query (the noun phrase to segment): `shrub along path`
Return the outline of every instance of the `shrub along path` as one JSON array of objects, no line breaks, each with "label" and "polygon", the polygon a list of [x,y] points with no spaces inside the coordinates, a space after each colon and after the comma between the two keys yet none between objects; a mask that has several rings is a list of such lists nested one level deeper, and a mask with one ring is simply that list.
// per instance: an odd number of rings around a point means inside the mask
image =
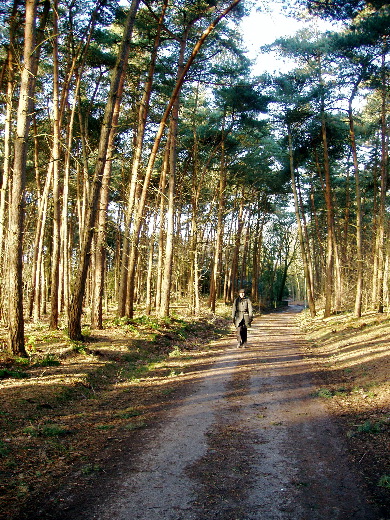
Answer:
[{"label": "shrub along path", "polygon": [[[297,326],[298,307],[291,307],[286,311],[257,317],[249,334],[249,349],[235,349],[234,332],[216,341],[202,353],[201,347],[187,355],[177,350],[168,363],[157,365],[151,373],[129,383],[124,376],[124,367],[119,371],[109,363],[116,379],[115,385],[99,390],[93,379],[88,380],[93,395],[72,403],[73,418],[80,423],[68,430],[74,446],[60,458],[73,463],[57,487],[51,483],[46,499],[28,500],[16,518],[71,520],[314,520],[388,520],[389,491],[387,487],[389,434],[388,381],[380,379],[386,371],[386,359],[380,345],[373,341],[365,348],[353,348],[353,339],[360,328],[348,331],[349,359],[344,347],[331,342],[339,333],[335,323],[321,323],[315,344],[308,342]],[[367,391],[367,374],[379,360],[384,372],[378,371],[378,384]],[[74,442],[83,433],[85,442]],[[86,462],[80,469],[79,461],[80,455]],[[110,378],[110,371],[102,375]]]}]

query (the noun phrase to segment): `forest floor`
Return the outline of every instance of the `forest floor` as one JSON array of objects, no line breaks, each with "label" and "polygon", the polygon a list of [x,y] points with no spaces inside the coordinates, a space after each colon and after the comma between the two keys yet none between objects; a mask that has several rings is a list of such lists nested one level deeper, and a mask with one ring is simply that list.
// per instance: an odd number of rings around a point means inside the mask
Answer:
[{"label": "forest floor", "polygon": [[311,320],[294,305],[283,311],[257,316],[249,333],[250,346],[246,349],[236,349],[234,333],[228,317],[229,309],[221,308],[220,317],[205,314],[196,320],[184,316],[160,322],[144,316],[132,321],[108,320],[103,331],[92,331],[84,343],[70,343],[62,332],[48,332],[46,324],[26,328],[31,362],[12,359],[1,353],[0,380],[0,518],[10,520],[49,520],[121,520],[126,518],[149,520],[241,520],[390,519],[390,394],[389,365],[390,319],[387,315],[367,314],[358,320],[347,314]]}]

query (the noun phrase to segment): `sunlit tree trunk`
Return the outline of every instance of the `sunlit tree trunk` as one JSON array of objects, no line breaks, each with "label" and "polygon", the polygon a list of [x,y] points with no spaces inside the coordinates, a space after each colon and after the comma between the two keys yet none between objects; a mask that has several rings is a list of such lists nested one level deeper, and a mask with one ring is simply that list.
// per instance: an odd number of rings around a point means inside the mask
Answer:
[{"label": "sunlit tree trunk", "polygon": [[175,179],[175,151],[172,147],[172,143],[175,139],[175,135],[171,134],[170,165],[170,170],[168,186],[167,226],[165,252],[164,270],[163,272],[161,294],[161,301],[159,309],[159,316],[164,317],[169,316],[170,293],[171,289],[172,269],[174,242],[174,201]]},{"label": "sunlit tree trunk", "polygon": [[159,214],[159,226],[158,249],[157,269],[156,286],[156,296],[155,301],[156,313],[158,316],[161,303],[162,281],[165,249],[166,235],[165,210],[166,204],[166,180],[169,167],[169,138],[166,145],[162,170],[160,177],[159,190],[160,197]]},{"label": "sunlit tree trunk", "polygon": [[40,317],[40,304],[39,289],[42,278],[42,273],[44,268],[43,263],[43,246],[46,223],[47,213],[49,194],[51,183],[52,172],[53,168],[49,166],[43,191],[39,201],[37,219],[36,231],[33,254],[32,281],[32,289],[30,293],[29,316],[33,316],[35,322],[37,322]]},{"label": "sunlit tree trunk", "polygon": [[160,143],[164,133],[166,124],[176,99],[179,94],[187,74],[195,59],[207,38],[214,29],[221,19],[225,17],[242,0],[234,0],[224,11],[219,14],[203,33],[195,45],[184,67],[181,75],[178,79],[172,92],[170,99],[160,122],[149,158],[147,166],[145,171],[142,192],[138,204],[137,212],[134,223],[133,241],[130,253],[129,262],[129,294],[130,302],[128,316],[133,318],[133,306],[136,258],[137,256],[136,245],[139,239],[146,199],[149,184],[159,148]]},{"label": "sunlit tree trunk", "polygon": [[362,311],[363,281],[363,255],[362,232],[362,208],[361,199],[360,180],[357,154],[355,132],[352,104],[357,88],[357,84],[349,100],[348,114],[349,118],[350,137],[352,154],[355,180],[356,212],[356,259],[357,267],[356,290],[354,311],[355,317],[361,317]]},{"label": "sunlit tree trunk", "polygon": [[136,195],[136,189],[139,172],[142,151],[152,89],[158,50],[160,45],[161,32],[166,10],[168,4],[168,0],[164,0],[151,55],[151,59],[139,109],[135,144],[132,162],[132,168],[125,220],[125,224],[121,263],[119,288],[118,299],[118,315],[123,317],[126,313],[127,301],[128,300],[129,268],[130,231]]},{"label": "sunlit tree trunk", "polygon": [[[167,226],[164,269],[162,281],[161,300],[159,310],[159,317],[169,316],[169,309],[171,288],[172,268],[174,245],[174,207],[175,185],[177,154],[177,138],[179,114],[180,102],[180,89],[176,96],[172,109],[169,133],[169,170],[168,193]],[[190,27],[187,27],[180,43],[180,49],[177,76],[177,80],[182,76],[184,68],[184,58],[187,42],[188,34]]]},{"label": "sunlit tree trunk", "polygon": [[[199,278],[198,251],[198,224],[197,220],[198,214],[198,198],[199,192],[197,184],[197,174],[197,161],[195,158],[194,165],[194,170],[192,180],[191,214],[190,246],[191,258],[191,262],[190,287],[189,287],[191,299],[192,311],[195,315],[198,315],[200,311]],[[195,157],[197,155],[195,149]]]},{"label": "sunlit tree trunk", "polygon": [[316,314],[315,302],[314,297],[311,273],[308,262],[307,251],[308,246],[305,242],[304,232],[303,232],[299,208],[298,196],[295,179],[295,173],[293,153],[291,129],[288,128],[289,151],[290,171],[294,201],[295,212],[298,229],[298,234],[300,243],[302,259],[304,270],[307,287],[306,288],[309,308],[311,316],[314,317]]},{"label": "sunlit tree trunk", "polygon": [[97,213],[102,181],[106,159],[108,143],[112,125],[112,120],[118,94],[118,87],[123,71],[127,64],[130,49],[132,34],[136,13],[138,9],[139,0],[133,0],[128,16],[117,61],[112,75],[110,91],[107,102],[100,137],[98,154],[93,182],[91,188],[91,194],[82,244],[79,266],[76,276],[69,309],[68,328],[69,337],[74,340],[82,340],[81,323],[82,309],[90,257],[90,250]]},{"label": "sunlit tree trunk", "polygon": [[322,110],[322,119],[321,123],[322,127],[322,136],[324,159],[325,189],[326,212],[327,218],[327,240],[326,263],[326,273],[325,296],[325,304],[324,317],[330,317],[332,310],[333,282],[334,256],[334,249],[333,230],[334,228],[331,183],[330,174],[326,128],[325,115]]},{"label": "sunlit tree trunk", "polygon": [[123,95],[126,73],[126,69],[123,68],[121,77],[119,83],[117,96],[113,114],[113,119],[107,147],[107,154],[102,181],[97,219],[97,227],[95,253],[95,266],[93,278],[92,328],[99,329],[103,329],[103,304],[104,278],[106,258],[106,237],[107,213],[109,198],[109,188],[111,176],[114,145],[114,141],[118,125],[120,110],[120,103]]},{"label": "sunlit tree trunk", "polygon": [[244,211],[244,198],[243,193],[240,199],[240,204],[237,217],[237,227],[235,235],[235,243],[231,263],[231,276],[230,274],[231,281],[230,286],[230,290],[228,294],[228,302],[232,303],[234,298],[235,292],[239,289],[238,284],[238,268],[240,252],[242,249],[241,244],[241,240],[244,223],[243,217]]},{"label": "sunlit tree trunk", "polygon": [[224,127],[225,121],[225,114],[224,116],[222,126],[221,149],[221,154],[219,174],[218,201],[216,237],[213,261],[210,284],[209,306],[212,312],[215,313],[218,289],[218,285],[220,282],[220,276],[221,262],[223,239],[225,204],[226,174],[225,161],[225,131]]},{"label": "sunlit tree trunk", "polygon": [[381,175],[380,188],[379,209],[377,235],[378,235],[377,249],[378,265],[377,292],[377,306],[379,314],[384,312],[384,279],[385,257],[385,230],[386,208],[386,198],[388,169],[388,148],[387,125],[387,83],[386,60],[385,50],[382,55],[382,87],[381,92],[382,96],[381,111]]},{"label": "sunlit tree trunk", "polygon": [[152,305],[152,301],[153,279],[153,265],[155,248],[156,236],[156,229],[157,219],[155,215],[153,218],[153,227],[149,242],[148,261],[147,267],[146,286],[146,291],[145,312],[147,315],[151,315]]},{"label": "sunlit tree trunk", "polygon": [[51,302],[50,329],[54,330],[58,328],[58,319],[59,315],[58,306],[59,264],[60,246],[60,195],[61,191],[59,170],[60,152],[60,143],[59,82],[58,36],[58,1],[55,0],[53,12],[53,137],[52,160],[52,167],[49,169],[51,178],[51,170],[53,177],[53,244],[52,259],[51,282]]},{"label": "sunlit tree trunk", "polygon": [[24,51],[17,118],[17,123],[14,150],[14,156],[12,180],[12,187],[10,201],[8,240],[8,270],[9,328],[9,347],[13,354],[26,357],[27,353],[25,348],[24,335],[22,259],[23,255],[24,196],[26,179],[26,171],[28,138],[31,119],[35,83],[34,68],[34,53],[36,49],[36,30],[37,0],[26,0],[26,13],[24,33]]},{"label": "sunlit tree trunk", "polygon": [[4,69],[7,79],[7,87],[5,99],[6,109],[4,123],[4,140],[3,173],[1,181],[0,196],[0,276],[1,280],[0,285],[0,318],[3,318],[4,308],[4,301],[3,294],[5,287],[3,286],[4,280],[4,274],[6,270],[6,263],[5,259],[7,255],[5,244],[6,216],[6,204],[10,174],[10,169],[12,150],[12,120],[14,81],[14,69],[15,65],[14,48],[15,43],[14,39],[16,24],[16,18],[18,10],[18,0],[14,0],[13,6],[10,18],[9,37],[9,42]]},{"label": "sunlit tree trunk", "polygon": [[262,195],[262,198],[259,197],[257,203],[256,222],[253,237],[253,246],[252,259],[253,269],[252,280],[251,297],[253,302],[259,302],[259,281],[260,275],[261,257],[261,253],[263,238],[263,230],[266,217],[265,212],[261,218],[261,206],[262,202],[266,197],[266,195]]},{"label": "sunlit tree trunk", "polygon": [[[379,195],[378,180],[378,170],[377,159],[374,164],[372,176],[373,176],[373,231],[372,256],[373,260],[372,271],[371,301],[371,307],[374,309],[377,302],[377,294],[378,286],[377,282],[378,276],[378,235],[377,231],[378,227],[378,216],[379,208],[378,199]],[[377,157],[377,147],[375,150],[375,157]]]},{"label": "sunlit tree trunk", "polygon": [[[109,185],[111,176],[112,156],[112,151],[114,134],[110,139],[108,155],[103,174],[98,214],[97,230],[95,238],[96,242],[94,250],[94,269],[92,275],[93,291],[91,315],[91,327],[94,329],[103,329],[103,299],[106,258],[106,234],[107,212],[109,197]],[[115,130],[112,131],[113,135]]]}]

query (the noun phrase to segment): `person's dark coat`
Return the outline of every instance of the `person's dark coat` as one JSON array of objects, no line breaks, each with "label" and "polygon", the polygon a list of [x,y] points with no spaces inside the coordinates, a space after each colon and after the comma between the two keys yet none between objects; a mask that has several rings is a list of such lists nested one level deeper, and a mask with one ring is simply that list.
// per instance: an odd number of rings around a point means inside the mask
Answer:
[{"label": "person's dark coat", "polygon": [[232,314],[232,320],[237,328],[244,319],[245,326],[250,327],[253,319],[253,311],[252,304],[251,300],[247,297],[242,298],[238,296],[233,303]]}]

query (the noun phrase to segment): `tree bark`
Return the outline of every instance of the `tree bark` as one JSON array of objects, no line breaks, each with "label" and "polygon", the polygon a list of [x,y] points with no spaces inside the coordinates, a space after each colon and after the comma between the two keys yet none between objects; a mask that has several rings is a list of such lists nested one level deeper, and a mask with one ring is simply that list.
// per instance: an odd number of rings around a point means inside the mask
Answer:
[{"label": "tree bark", "polygon": [[161,303],[164,257],[164,247],[166,239],[165,213],[166,199],[166,179],[169,167],[169,137],[166,146],[162,170],[160,177],[159,188],[160,199],[159,214],[159,220],[160,224],[159,228],[158,249],[157,272],[155,305],[156,309],[156,313],[158,316]]},{"label": "tree bark", "polygon": [[333,280],[334,256],[334,241],[333,237],[334,221],[331,184],[330,175],[330,170],[328,152],[327,137],[325,115],[322,110],[322,115],[321,126],[323,147],[324,161],[325,185],[325,194],[327,223],[327,241],[326,266],[325,304],[324,317],[330,317],[332,310]]},{"label": "tree bark", "polygon": [[24,197],[26,178],[26,171],[28,140],[35,84],[34,67],[34,52],[36,52],[36,30],[37,0],[26,0],[26,14],[24,36],[24,59],[22,71],[17,118],[17,124],[14,148],[14,156],[9,218],[8,247],[9,254],[8,261],[8,278],[9,284],[8,288],[9,308],[9,347],[12,353],[27,358],[24,339],[23,292],[23,237],[24,215]]},{"label": "tree bark", "polygon": [[129,294],[130,302],[128,315],[132,319],[134,311],[133,305],[135,273],[137,252],[136,246],[139,239],[148,188],[156,159],[160,143],[164,133],[166,124],[174,104],[184,82],[188,72],[196,57],[207,38],[214,29],[221,19],[225,17],[242,0],[234,0],[224,11],[219,14],[203,33],[195,45],[184,67],[181,75],[178,79],[176,83],[167,106],[160,122],[159,126],[149,158],[144,177],[144,181],[141,195],[138,204],[138,208],[134,223],[133,239],[129,261]]},{"label": "tree bark", "polygon": [[6,102],[6,111],[4,123],[4,148],[3,171],[0,192],[0,275],[1,279],[0,292],[0,318],[3,318],[4,309],[3,299],[2,295],[4,290],[4,274],[6,270],[6,263],[5,259],[8,253],[6,249],[5,239],[6,233],[6,201],[10,176],[10,169],[12,150],[12,121],[13,101],[14,79],[15,56],[14,55],[14,43],[15,30],[17,22],[16,18],[18,10],[18,0],[14,0],[13,6],[10,19],[9,38],[9,43],[7,51],[7,57],[4,64],[3,72],[6,72],[7,78],[7,90],[5,98]]},{"label": "tree bark", "polygon": [[298,197],[295,180],[294,165],[291,130],[288,126],[289,155],[290,167],[290,171],[294,201],[295,212],[298,229],[298,233],[300,244],[305,277],[307,286],[306,288],[309,308],[312,317],[316,317],[316,312],[314,296],[312,290],[312,283],[310,269],[307,256],[305,240],[300,216]]},{"label": "tree bark", "polygon": [[132,167],[130,184],[125,221],[124,238],[121,259],[120,280],[118,298],[118,314],[120,317],[125,316],[127,307],[129,275],[128,277],[130,242],[130,230],[136,194],[136,189],[141,158],[142,151],[152,89],[158,50],[160,45],[161,32],[168,3],[168,0],[164,0],[164,2],[158,23],[157,30],[151,55],[151,59],[139,109],[135,144],[132,162]]},{"label": "tree bark", "polygon": [[103,305],[104,279],[106,255],[106,240],[107,212],[109,200],[109,188],[111,176],[114,145],[114,141],[118,124],[120,112],[120,105],[123,94],[126,74],[126,69],[123,68],[118,88],[118,93],[114,109],[113,116],[112,126],[109,137],[107,149],[107,155],[103,173],[99,207],[98,210],[98,216],[95,253],[95,267],[93,281],[92,327],[95,329],[103,329]]},{"label": "tree bark", "polygon": [[82,340],[81,325],[82,308],[88,269],[90,258],[90,250],[96,218],[107,153],[107,149],[112,125],[112,120],[118,94],[118,89],[123,70],[127,64],[130,48],[134,23],[139,4],[139,0],[133,0],[129,11],[123,36],[121,46],[112,76],[110,90],[106,107],[100,135],[98,155],[96,165],[93,182],[91,188],[91,193],[84,234],[82,249],[80,256],[79,268],[75,280],[69,309],[68,328],[69,337],[74,340]]},{"label": "tree bark", "polygon": [[218,288],[218,284],[220,279],[221,259],[222,253],[223,231],[223,227],[225,208],[226,171],[225,164],[225,146],[224,123],[223,119],[221,146],[221,156],[219,176],[218,203],[216,237],[210,285],[209,306],[212,312],[215,313]]},{"label": "tree bark", "polygon": [[58,320],[59,316],[58,305],[59,264],[60,246],[60,192],[59,171],[60,149],[60,129],[59,96],[59,71],[58,48],[58,0],[55,0],[53,12],[53,136],[52,159],[52,166],[48,169],[53,171],[53,248],[52,255],[51,286],[51,308],[49,329],[54,330],[58,328]]},{"label": "tree bark", "polygon": [[240,204],[237,217],[237,227],[235,237],[235,244],[232,257],[231,264],[231,272],[230,276],[231,280],[230,286],[230,290],[228,294],[228,302],[231,303],[233,302],[235,292],[240,288],[237,287],[238,281],[238,273],[239,257],[241,249],[241,240],[242,232],[244,224],[243,216],[244,212],[244,198],[243,193],[240,199]]},{"label": "tree bark", "polygon": [[385,51],[383,51],[382,58],[382,87],[381,91],[382,95],[381,114],[381,174],[380,191],[379,210],[377,234],[378,236],[378,244],[377,248],[378,262],[377,296],[378,300],[377,304],[378,312],[383,314],[384,308],[384,280],[385,258],[385,224],[386,202],[388,157],[387,130],[387,77],[385,56]]},{"label": "tree bark", "polygon": [[[180,101],[180,91],[179,89],[174,103],[172,109],[169,133],[169,171],[168,194],[167,227],[164,270],[162,279],[161,300],[159,310],[159,317],[164,317],[169,316],[170,295],[171,291],[172,268],[174,245],[174,207],[175,185],[177,153],[177,137]],[[180,49],[177,76],[177,81],[182,74],[184,66],[184,57],[188,36],[190,26],[187,26],[180,44]]]},{"label": "tree bark", "polygon": [[172,269],[174,242],[174,201],[175,179],[175,146],[171,143],[176,140],[176,136],[171,133],[170,162],[170,171],[168,187],[167,226],[164,267],[162,280],[161,299],[159,310],[159,317],[164,317],[169,316],[170,293],[171,289]]},{"label": "tree bark", "polygon": [[358,84],[356,84],[349,100],[348,113],[350,133],[350,138],[352,155],[354,171],[355,181],[356,211],[356,261],[357,265],[356,288],[354,311],[355,317],[361,317],[362,311],[363,281],[363,254],[362,231],[362,207],[361,200],[360,179],[356,143],[354,123],[352,104],[357,91]]}]

